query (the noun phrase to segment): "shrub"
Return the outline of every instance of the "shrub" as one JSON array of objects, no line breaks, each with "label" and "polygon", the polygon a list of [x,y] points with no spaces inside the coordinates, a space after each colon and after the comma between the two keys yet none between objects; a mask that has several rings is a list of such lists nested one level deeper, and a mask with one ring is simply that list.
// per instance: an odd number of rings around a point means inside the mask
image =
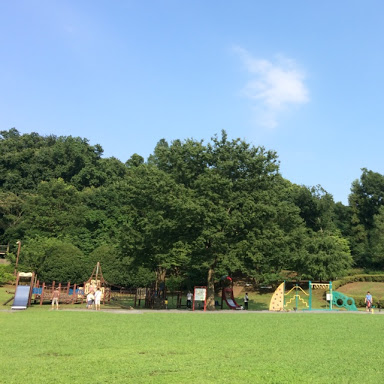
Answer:
[{"label": "shrub", "polygon": [[350,276],[345,277],[342,279],[334,281],[333,282],[332,286],[334,290],[335,290],[346,284],[356,282],[384,282],[384,274],[378,274],[374,275],[366,274],[362,274],[358,275]]},{"label": "shrub", "polygon": [[13,268],[15,268],[11,265],[0,265],[0,285],[3,285],[11,282],[15,280],[15,277],[13,273]]},{"label": "shrub", "polygon": [[22,255],[22,263],[37,274],[40,280],[50,284],[53,281],[80,283],[84,281],[88,278],[89,272],[82,253],[77,247],[70,243],[58,239],[38,237],[39,238],[29,239],[25,242],[24,251]]}]

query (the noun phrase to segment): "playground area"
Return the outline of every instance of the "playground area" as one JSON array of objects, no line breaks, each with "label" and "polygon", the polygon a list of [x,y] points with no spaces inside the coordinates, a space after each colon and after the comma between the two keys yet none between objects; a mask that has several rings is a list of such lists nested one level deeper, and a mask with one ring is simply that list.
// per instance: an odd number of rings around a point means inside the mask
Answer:
[{"label": "playground area", "polygon": [[[83,305],[90,309],[95,308],[93,301],[95,292],[100,290],[102,307],[106,309],[189,310],[206,310],[207,296],[207,286],[196,286],[191,290],[168,291],[164,280],[155,286],[129,289],[111,284],[104,279],[101,266],[98,261],[87,281],[80,284],[54,282],[48,284],[39,281],[37,276],[32,272],[17,272],[15,286],[5,292],[11,295],[2,300],[0,287],[0,297],[4,310],[11,305],[12,310],[26,309],[32,307],[50,305],[54,294],[57,296],[60,307],[66,306],[68,308]],[[296,311],[357,311],[359,307],[364,308],[364,295],[361,290],[362,282],[354,286],[360,288],[352,289],[352,284],[346,284],[336,291],[332,281],[324,282],[300,281],[301,282],[283,281],[277,286],[261,286],[255,292],[250,284],[240,283],[235,284],[230,276],[223,275],[216,286],[214,302],[216,310],[240,310],[285,312]],[[372,282],[366,282],[362,285],[374,294],[374,304],[372,308],[372,313],[377,308],[381,313],[384,291],[384,283]],[[357,304],[354,297],[358,298]],[[89,306],[91,294],[92,300]]]},{"label": "playground area", "polygon": [[[270,308],[275,302],[275,297],[281,290],[281,285],[275,291],[269,287],[255,291],[244,285],[232,285],[223,287],[216,292],[215,301],[215,307],[216,311],[225,310],[243,311],[245,291],[249,293],[249,311],[275,311],[288,312],[297,311],[301,312],[320,311],[364,311],[363,298],[368,289],[373,293],[375,313],[382,312],[380,303],[384,297],[384,283],[374,282],[351,283],[341,287],[333,295],[332,308],[328,299],[329,291],[329,283],[324,283],[320,286],[316,282],[310,291],[308,282],[298,285],[294,283],[285,283],[283,304],[278,308]],[[79,285],[75,285],[68,282],[47,284],[39,282],[31,273],[26,276],[19,276],[19,280],[16,285],[8,285],[0,288],[0,309],[8,309],[15,307],[39,309],[50,308],[54,289],[58,287],[60,294],[60,309],[86,309],[86,294],[101,284],[101,280],[90,277],[89,281]],[[114,286],[104,286],[101,307],[105,310],[147,310],[168,311],[175,310],[180,311],[193,310],[187,306],[187,297],[188,291],[178,291],[172,292],[162,289],[157,290],[149,288],[126,289]],[[194,311],[204,310],[204,301],[195,301]],[[20,296],[15,304],[15,291],[19,290],[18,285],[22,285],[20,292],[24,302],[20,304]],[[359,304],[355,302],[355,307],[346,304],[354,302],[353,297],[360,297]]]}]

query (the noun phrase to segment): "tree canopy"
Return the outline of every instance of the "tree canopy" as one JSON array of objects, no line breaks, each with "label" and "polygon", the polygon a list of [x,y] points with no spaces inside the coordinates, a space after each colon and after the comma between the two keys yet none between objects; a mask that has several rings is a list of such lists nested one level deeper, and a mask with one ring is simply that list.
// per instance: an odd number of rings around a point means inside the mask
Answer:
[{"label": "tree canopy", "polygon": [[348,207],[334,201],[332,196],[320,186],[311,187],[295,185],[281,175],[278,154],[261,146],[254,146],[240,139],[229,139],[225,131],[213,137],[208,143],[192,139],[171,141],[160,140],[147,160],[135,153],[125,163],[115,158],[103,158],[101,145],[90,145],[87,139],[75,137],[42,136],[36,133],[20,134],[15,128],[0,132],[0,243],[14,244],[21,239],[23,246],[20,263],[38,273],[41,279],[79,281],[92,272],[94,262],[101,261],[108,281],[125,286],[135,286],[155,284],[166,279],[185,288],[196,284],[209,286],[209,305],[213,307],[214,287],[221,276],[228,275],[250,280],[256,284],[277,282],[288,269],[296,278],[324,280],[340,276],[353,265],[369,268],[384,266],[382,231],[383,227],[384,176],[363,168],[361,179],[353,182]]}]

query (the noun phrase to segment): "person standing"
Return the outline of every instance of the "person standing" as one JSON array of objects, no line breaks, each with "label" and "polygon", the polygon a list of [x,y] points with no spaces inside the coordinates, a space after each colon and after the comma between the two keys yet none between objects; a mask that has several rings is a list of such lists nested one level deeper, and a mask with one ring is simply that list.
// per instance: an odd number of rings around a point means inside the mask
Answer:
[{"label": "person standing", "polygon": [[100,287],[98,287],[94,295],[95,303],[95,310],[100,310],[100,305],[102,293],[100,289]]},{"label": "person standing", "polygon": [[192,308],[192,302],[193,294],[189,291],[187,294],[187,308]]},{"label": "person standing", "polygon": [[53,293],[52,296],[52,308],[53,310],[56,304],[56,310],[60,309],[59,308],[59,301],[60,293],[58,288],[56,288]]},{"label": "person standing", "polygon": [[371,311],[372,305],[372,296],[368,290],[366,297],[365,296],[366,312]]},{"label": "person standing", "polygon": [[248,294],[246,291],[244,298],[244,309],[247,310],[248,310],[248,305],[249,299]]},{"label": "person standing", "polygon": [[92,309],[93,307],[94,300],[94,296],[92,292],[89,292],[87,296],[87,307],[88,309]]}]

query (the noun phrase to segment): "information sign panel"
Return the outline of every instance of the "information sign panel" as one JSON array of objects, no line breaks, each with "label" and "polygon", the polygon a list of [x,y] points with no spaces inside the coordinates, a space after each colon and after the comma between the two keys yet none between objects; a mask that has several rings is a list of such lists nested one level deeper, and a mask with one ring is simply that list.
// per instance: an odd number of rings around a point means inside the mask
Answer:
[{"label": "information sign panel", "polygon": [[193,307],[193,311],[195,308],[195,302],[198,301],[203,301],[204,303],[204,312],[206,309],[206,298],[207,288],[205,287],[194,287]]}]

